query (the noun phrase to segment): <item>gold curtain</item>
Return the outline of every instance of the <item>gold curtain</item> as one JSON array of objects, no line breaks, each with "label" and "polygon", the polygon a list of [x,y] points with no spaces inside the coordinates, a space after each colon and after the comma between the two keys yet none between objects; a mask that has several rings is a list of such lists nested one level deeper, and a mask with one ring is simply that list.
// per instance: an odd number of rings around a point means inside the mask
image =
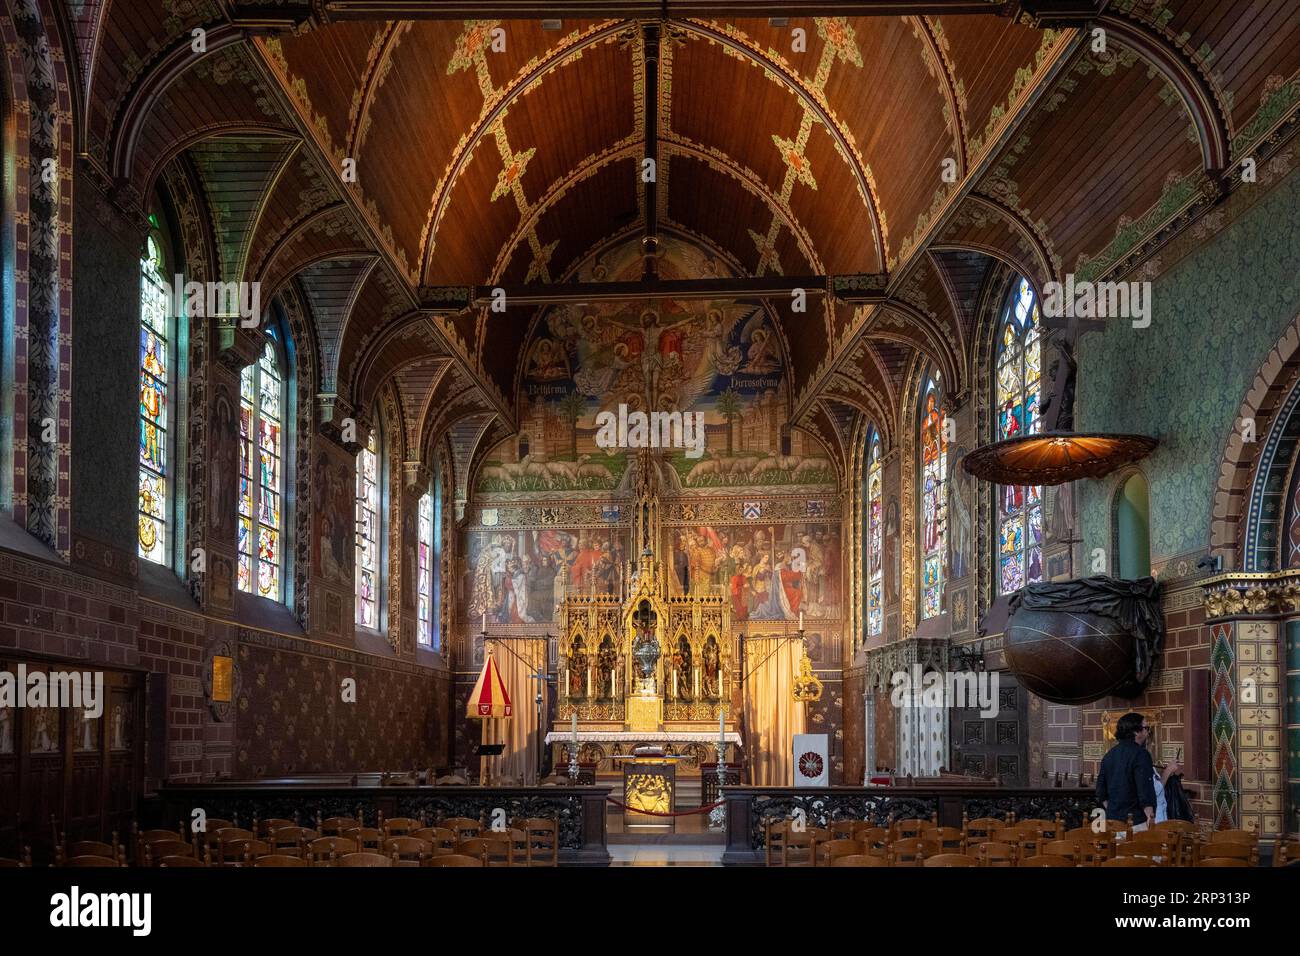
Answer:
[{"label": "gold curtain", "polygon": [[537,770],[538,727],[536,705],[537,682],[530,677],[540,667],[544,668],[547,642],[545,638],[489,640],[488,647],[493,653],[512,704],[512,718],[485,720],[483,742],[504,742],[506,746],[501,758],[493,758],[490,770],[492,778],[513,777],[522,784],[535,783]]},{"label": "gold curtain", "polygon": [[793,700],[794,679],[802,653],[802,645],[798,639],[770,638],[750,638],[745,641],[746,682],[745,715],[749,750],[745,755],[751,765],[754,786],[793,786],[793,778],[792,735],[805,732],[805,704]]}]

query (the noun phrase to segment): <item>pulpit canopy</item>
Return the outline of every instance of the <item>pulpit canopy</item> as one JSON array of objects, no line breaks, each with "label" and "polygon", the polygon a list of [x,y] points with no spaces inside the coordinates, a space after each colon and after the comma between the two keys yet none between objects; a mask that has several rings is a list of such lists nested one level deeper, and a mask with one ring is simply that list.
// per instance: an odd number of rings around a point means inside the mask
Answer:
[{"label": "pulpit canopy", "polygon": [[493,656],[489,653],[468,701],[467,708],[467,717],[473,719],[508,718],[512,716],[512,705],[502,678]]}]

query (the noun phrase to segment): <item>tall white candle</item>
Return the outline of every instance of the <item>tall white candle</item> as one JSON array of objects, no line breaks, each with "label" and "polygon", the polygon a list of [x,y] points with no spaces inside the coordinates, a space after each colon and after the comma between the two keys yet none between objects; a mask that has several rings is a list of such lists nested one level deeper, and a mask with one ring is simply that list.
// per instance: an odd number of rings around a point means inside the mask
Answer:
[{"label": "tall white candle", "polygon": [[575,708],[572,714],[572,719],[571,723],[572,731],[572,739],[576,749],[578,729],[578,716]]},{"label": "tall white candle", "polygon": [[591,667],[589,665],[587,672],[587,696],[591,698],[592,692],[592,680],[593,672]]},{"label": "tall white candle", "polygon": [[482,620],[481,629],[484,633],[486,630],[486,612],[483,612],[482,616]]},{"label": "tall white candle", "polygon": [[694,670],[694,696],[698,699],[700,691],[700,671],[697,665]]},{"label": "tall white candle", "polygon": [[804,628],[804,617],[803,612],[804,611],[800,610],[799,615],[799,629],[801,632]]},{"label": "tall white candle", "polygon": [[673,672],[673,696],[675,699],[678,695],[678,673],[675,669]]}]

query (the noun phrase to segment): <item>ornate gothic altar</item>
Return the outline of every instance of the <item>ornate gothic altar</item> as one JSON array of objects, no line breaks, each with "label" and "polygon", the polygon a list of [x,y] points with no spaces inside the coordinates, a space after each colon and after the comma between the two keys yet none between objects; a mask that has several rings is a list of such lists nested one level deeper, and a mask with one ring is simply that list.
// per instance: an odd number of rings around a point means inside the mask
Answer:
[{"label": "ornate gothic altar", "polygon": [[633,537],[639,557],[622,594],[588,594],[568,589],[557,615],[561,627],[557,721],[546,740],[556,746],[555,766],[566,766],[573,714],[577,714],[581,760],[603,763],[615,754],[628,754],[636,744],[656,742],[689,758],[688,767],[714,757],[720,726],[728,743],[740,742],[731,725],[730,689],[733,673],[730,604],[720,593],[670,594],[666,567],[656,558],[656,546],[661,542],[656,471],[644,457],[638,462]]}]

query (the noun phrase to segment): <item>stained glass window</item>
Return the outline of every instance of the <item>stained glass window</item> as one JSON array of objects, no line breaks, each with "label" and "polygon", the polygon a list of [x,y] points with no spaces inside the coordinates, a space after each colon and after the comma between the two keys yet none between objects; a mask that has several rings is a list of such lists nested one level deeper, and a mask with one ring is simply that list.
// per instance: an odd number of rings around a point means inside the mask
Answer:
[{"label": "stained glass window", "polygon": [[443,494],[442,471],[440,467],[435,466],[433,498],[432,559],[431,573],[432,595],[431,646],[435,649],[440,648],[441,594],[443,522]]},{"label": "stained glass window", "polygon": [[921,505],[921,619],[929,619],[939,614],[942,606],[947,507],[946,494],[947,460],[946,413],[942,400],[942,393],[935,376],[927,376],[922,393],[920,435],[921,457],[920,491]]},{"label": "stained glass window", "polygon": [[[1006,305],[998,348],[996,375],[998,438],[1002,439],[1037,433],[1043,428],[1039,411],[1041,367],[1041,340],[1038,305],[1032,287],[1022,278],[1013,289]],[[1041,486],[998,486],[998,580],[1000,593],[1009,593],[1042,578],[1043,515]]]},{"label": "stained glass window", "polygon": [[138,555],[150,561],[166,564],[168,557],[169,435],[170,308],[164,260],[158,235],[150,233],[141,263],[140,306],[141,311],[140,352],[138,521]]},{"label": "stained glass window", "polygon": [[882,472],[879,434],[873,434],[870,447],[867,483],[867,549],[868,589],[867,634],[873,636],[883,632],[882,555]]},{"label": "stained glass window", "polygon": [[418,520],[418,639],[420,644],[428,646],[432,644],[432,589],[433,567],[432,563],[433,537],[433,514],[432,495],[428,492],[419,499]]},{"label": "stained glass window", "polygon": [[238,582],[240,590],[276,600],[281,600],[283,559],[282,551],[283,449],[283,379],[275,344],[269,340],[259,360],[243,370],[241,378],[240,427],[240,495],[238,505]]},{"label": "stained glass window", "polygon": [[358,454],[357,471],[356,537],[357,553],[356,603],[356,623],[373,629],[378,626],[378,596],[377,592],[379,525],[379,447],[376,429],[372,429],[365,448]]}]

